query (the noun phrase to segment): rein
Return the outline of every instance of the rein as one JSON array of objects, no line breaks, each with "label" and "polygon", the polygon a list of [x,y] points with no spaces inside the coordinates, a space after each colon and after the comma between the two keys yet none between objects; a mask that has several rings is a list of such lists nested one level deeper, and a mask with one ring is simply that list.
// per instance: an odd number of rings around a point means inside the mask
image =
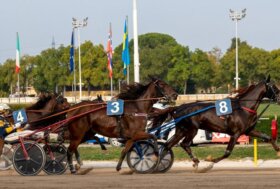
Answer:
[{"label": "rein", "polygon": [[[91,104],[81,105],[76,107],[65,110],[61,112],[56,113],[52,115],[39,119],[31,122],[28,122],[31,124],[45,120],[61,115],[62,115],[66,113],[70,112],[83,107],[93,106],[102,105],[107,105],[106,103],[102,102],[103,103],[99,103]],[[123,100],[126,102],[141,101],[143,101],[158,100],[162,98],[147,98],[149,99],[145,99],[131,100]]]},{"label": "rein", "polygon": [[67,113],[73,111],[82,107],[95,106],[99,105],[103,105],[106,103],[98,103],[94,104],[91,104],[83,105],[76,107],[65,110],[61,112],[56,113],[52,115],[39,119],[28,123],[30,123],[30,124],[38,122],[44,120],[54,117]]},{"label": "rein", "polygon": [[26,110],[26,112],[30,112],[39,113],[47,112],[51,113],[51,111],[39,110]]}]

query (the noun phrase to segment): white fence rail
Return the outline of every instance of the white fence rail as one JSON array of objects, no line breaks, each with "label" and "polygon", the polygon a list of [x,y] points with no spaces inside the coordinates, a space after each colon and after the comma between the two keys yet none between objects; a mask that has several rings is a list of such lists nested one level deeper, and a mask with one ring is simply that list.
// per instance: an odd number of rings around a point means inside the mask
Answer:
[{"label": "white fence rail", "polygon": [[[177,99],[177,103],[180,104],[186,102],[200,101],[215,100],[222,99],[228,97],[228,94],[195,94],[193,95],[179,95]],[[0,98],[0,103],[13,104],[32,104],[37,102],[38,98],[39,97],[22,97],[18,98]],[[69,103],[74,103],[79,101],[78,98],[75,102],[75,97],[66,97]],[[82,100],[90,100],[98,98],[95,96],[91,96],[93,97],[83,97]],[[103,100],[107,101],[111,99],[111,97],[109,96],[102,96]]]}]

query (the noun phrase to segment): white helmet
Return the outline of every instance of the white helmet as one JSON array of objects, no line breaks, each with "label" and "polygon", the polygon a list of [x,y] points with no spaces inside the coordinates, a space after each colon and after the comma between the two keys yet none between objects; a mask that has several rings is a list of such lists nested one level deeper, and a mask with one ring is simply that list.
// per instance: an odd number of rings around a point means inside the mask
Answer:
[{"label": "white helmet", "polygon": [[1,103],[0,104],[0,111],[9,110],[10,108],[7,104]]}]

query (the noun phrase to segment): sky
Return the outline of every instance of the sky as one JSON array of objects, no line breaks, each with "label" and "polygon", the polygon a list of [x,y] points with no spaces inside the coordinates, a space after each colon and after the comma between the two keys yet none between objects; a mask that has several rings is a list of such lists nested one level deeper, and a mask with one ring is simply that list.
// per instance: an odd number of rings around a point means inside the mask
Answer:
[{"label": "sky", "polygon": [[[221,48],[223,54],[231,44],[231,40],[235,35],[235,23],[229,18],[229,9],[240,11],[245,8],[247,9],[245,18],[238,22],[238,36],[242,40],[247,41],[251,46],[261,48],[269,51],[280,48],[280,13],[279,9],[280,5],[280,0],[187,0],[137,0],[138,14],[138,35],[153,32],[168,34],[174,37],[178,43],[185,46],[189,46],[192,51],[198,48],[204,51],[209,51],[215,47]],[[124,23],[126,15],[130,21],[128,25],[129,35],[129,39],[133,38],[132,7],[132,0],[0,0],[0,21],[1,25],[0,46],[0,64],[9,58],[15,59],[16,53],[16,32],[19,32],[21,51],[21,55],[37,55],[43,50],[50,48],[54,37],[56,47],[62,45],[66,46],[70,45],[72,28],[72,18],[74,17],[80,20],[88,16],[88,25],[80,30],[81,44],[86,40],[90,40],[95,44],[102,44],[106,46],[108,37],[109,23],[112,22],[113,44],[113,48],[122,43]]]}]

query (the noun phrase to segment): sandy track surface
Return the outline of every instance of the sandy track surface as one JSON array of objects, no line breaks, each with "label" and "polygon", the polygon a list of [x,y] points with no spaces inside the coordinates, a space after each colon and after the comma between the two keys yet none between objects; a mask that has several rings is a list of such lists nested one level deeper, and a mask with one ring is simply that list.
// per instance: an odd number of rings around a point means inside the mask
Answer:
[{"label": "sandy track surface", "polygon": [[[152,189],[177,188],[190,188],[194,189],[198,188],[217,189],[236,189],[245,188],[247,189],[280,188],[280,168],[215,168],[206,173],[194,173],[192,168],[180,168],[176,167],[164,174],[147,174],[143,175],[139,174],[123,175],[116,172],[114,168],[95,168],[85,175],[72,175],[68,172],[62,175],[49,176],[43,173],[37,176],[19,176],[14,170],[2,171],[0,173],[0,188],[25,188],[23,189],[40,188],[68,189],[75,188],[83,189],[94,188],[148,188]],[[129,170],[126,167],[125,170]]]}]

